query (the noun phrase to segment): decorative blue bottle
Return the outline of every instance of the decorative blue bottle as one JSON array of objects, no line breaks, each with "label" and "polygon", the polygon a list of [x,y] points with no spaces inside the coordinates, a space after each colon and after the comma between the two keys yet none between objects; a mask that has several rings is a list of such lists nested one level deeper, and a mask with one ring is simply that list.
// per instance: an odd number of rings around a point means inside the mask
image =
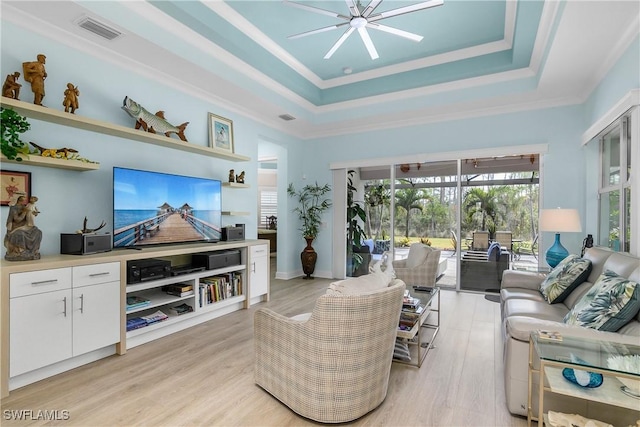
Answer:
[{"label": "decorative blue bottle", "polygon": [[554,268],[556,266],[565,258],[569,255],[568,250],[561,244],[560,239],[560,233],[555,233],[555,241],[553,245],[547,250],[546,255],[546,260],[550,267]]}]

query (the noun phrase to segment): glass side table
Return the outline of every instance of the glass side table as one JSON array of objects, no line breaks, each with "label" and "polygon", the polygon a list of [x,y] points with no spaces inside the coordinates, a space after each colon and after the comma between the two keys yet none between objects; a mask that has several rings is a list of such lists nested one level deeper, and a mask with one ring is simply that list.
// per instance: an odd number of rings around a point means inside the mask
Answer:
[{"label": "glass side table", "polygon": [[[561,341],[553,340],[543,337],[536,331],[531,333],[529,342],[528,401],[527,419],[529,427],[532,421],[538,421],[539,426],[544,418],[544,398],[545,392],[556,393],[634,410],[638,410],[640,406],[640,399],[629,394],[624,384],[630,380],[640,381],[640,374],[623,370],[608,368],[608,358],[616,356],[627,356],[640,355],[640,346],[583,338],[567,336],[562,336]],[[565,379],[562,374],[562,370],[566,367],[603,374],[603,384],[596,388],[589,388],[578,386]],[[533,387],[532,378],[534,373],[539,373],[539,405],[537,417],[533,415],[532,400]],[[540,364],[538,370],[534,366],[534,354],[539,356]],[[579,359],[572,359],[572,355]]]},{"label": "glass side table", "polygon": [[[423,307],[418,320],[410,330],[405,330],[398,328],[397,337],[405,340],[408,345],[413,345],[417,346],[417,362],[413,363],[405,362],[401,360],[393,359],[393,362],[408,364],[420,367],[429,350],[433,347],[433,343],[439,330],[440,320],[440,287],[434,287],[430,293],[421,293],[415,296],[421,300],[420,306]],[[424,327],[432,331],[429,341],[423,343],[422,336]],[[437,314],[434,324],[425,322],[431,313]]]}]

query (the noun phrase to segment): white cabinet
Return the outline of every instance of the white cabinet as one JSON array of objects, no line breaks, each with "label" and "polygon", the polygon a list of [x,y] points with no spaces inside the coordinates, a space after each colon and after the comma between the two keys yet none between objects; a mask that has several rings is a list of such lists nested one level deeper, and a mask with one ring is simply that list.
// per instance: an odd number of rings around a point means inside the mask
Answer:
[{"label": "white cabinet", "polygon": [[[66,268],[57,270],[51,270],[53,278],[46,283],[37,284],[41,280],[36,280],[26,286],[32,289],[38,293],[11,298],[10,307],[11,330],[10,335],[10,376],[15,376],[71,357],[71,268]],[[66,286],[64,290],[54,290],[61,286]],[[21,273],[14,276],[28,275],[30,273]]]},{"label": "white cabinet", "polygon": [[73,357],[82,354],[119,342],[120,338],[120,292],[119,269],[120,263],[113,263],[73,267]]},{"label": "white cabinet", "polygon": [[250,248],[249,282],[250,288],[249,295],[252,303],[257,302],[263,298],[268,301],[269,289],[269,249],[268,245],[255,245]]},{"label": "white cabinet", "polygon": [[119,262],[10,274],[10,377],[12,377],[119,342],[120,299]]}]

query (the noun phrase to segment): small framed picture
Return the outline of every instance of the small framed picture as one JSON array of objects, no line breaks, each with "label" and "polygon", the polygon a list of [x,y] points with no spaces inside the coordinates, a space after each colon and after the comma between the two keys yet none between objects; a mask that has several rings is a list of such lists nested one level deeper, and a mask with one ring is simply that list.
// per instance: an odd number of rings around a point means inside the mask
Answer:
[{"label": "small framed picture", "polygon": [[0,193],[1,195],[0,206],[9,206],[15,204],[15,203],[20,195],[24,195],[28,199],[31,194],[31,172],[21,172],[4,170],[0,170],[0,186],[1,184]]},{"label": "small framed picture", "polygon": [[234,145],[233,124],[232,120],[224,118],[215,114],[209,113],[209,133],[210,147],[216,149],[229,152],[234,154]]}]

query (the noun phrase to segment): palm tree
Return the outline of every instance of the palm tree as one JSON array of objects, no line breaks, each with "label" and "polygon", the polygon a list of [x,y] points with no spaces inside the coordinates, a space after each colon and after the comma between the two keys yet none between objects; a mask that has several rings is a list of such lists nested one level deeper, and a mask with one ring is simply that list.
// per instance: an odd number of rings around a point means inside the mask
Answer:
[{"label": "palm tree", "polygon": [[389,208],[390,202],[390,191],[386,182],[386,180],[382,180],[377,183],[371,184],[365,188],[365,208],[367,220],[365,222],[369,235],[376,239],[381,232],[384,209]]},{"label": "palm tree", "polygon": [[482,230],[487,230],[488,225],[491,228],[490,233],[495,230],[498,225],[500,220],[504,221],[504,213],[502,212],[500,203],[502,191],[500,188],[492,187],[487,190],[477,187],[468,191],[464,198],[464,206],[466,214],[466,220],[468,224],[472,223],[474,215],[478,212],[482,214],[481,226]]},{"label": "palm tree", "polygon": [[396,190],[395,199],[395,204],[396,208],[400,207],[406,212],[405,225],[405,237],[408,238],[409,230],[409,214],[412,209],[418,209],[422,213],[423,206],[419,202],[425,199],[426,197],[422,190],[413,187],[414,183],[410,180],[405,179],[400,179],[399,181],[412,185],[412,187],[400,189]]}]

